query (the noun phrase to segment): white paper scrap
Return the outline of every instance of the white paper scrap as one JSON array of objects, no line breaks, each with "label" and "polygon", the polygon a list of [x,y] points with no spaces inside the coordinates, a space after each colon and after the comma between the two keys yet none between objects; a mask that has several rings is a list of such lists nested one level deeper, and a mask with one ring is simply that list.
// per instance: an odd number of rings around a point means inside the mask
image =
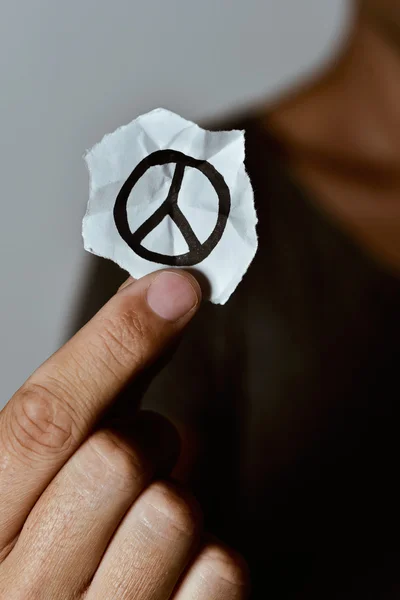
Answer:
[{"label": "white paper scrap", "polygon": [[84,248],[95,254],[114,261],[136,278],[165,267],[177,267],[199,272],[208,281],[211,301],[218,304],[224,304],[238,285],[257,251],[256,216],[252,186],[244,166],[245,147],[244,132],[235,130],[214,132],[204,130],[197,125],[165,109],[157,109],[139,117],[127,125],[106,136],[85,155],[90,177],[90,194],[87,211],[83,221]]}]

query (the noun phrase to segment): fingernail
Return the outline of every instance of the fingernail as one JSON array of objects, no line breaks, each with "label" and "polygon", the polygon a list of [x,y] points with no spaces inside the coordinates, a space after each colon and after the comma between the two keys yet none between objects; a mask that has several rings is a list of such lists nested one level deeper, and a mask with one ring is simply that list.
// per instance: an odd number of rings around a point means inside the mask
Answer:
[{"label": "fingernail", "polygon": [[171,322],[176,321],[184,316],[198,304],[199,299],[194,287],[186,277],[177,273],[167,271],[160,274],[154,279],[147,291],[147,302],[151,309],[159,316]]}]

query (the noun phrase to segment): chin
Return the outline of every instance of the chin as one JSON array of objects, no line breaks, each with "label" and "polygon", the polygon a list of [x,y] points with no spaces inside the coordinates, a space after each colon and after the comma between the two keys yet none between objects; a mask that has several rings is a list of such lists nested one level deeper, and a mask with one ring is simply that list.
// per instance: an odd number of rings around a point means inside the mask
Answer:
[{"label": "chin", "polygon": [[400,0],[362,0],[362,5],[367,11],[370,17],[378,20],[380,25],[385,27],[385,28],[390,34],[397,33],[400,40]]},{"label": "chin", "polygon": [[395,24],[400,25],[400,0],[363,0],[362,4],[371,12],[377,15],[381,18],[388,22]]}]

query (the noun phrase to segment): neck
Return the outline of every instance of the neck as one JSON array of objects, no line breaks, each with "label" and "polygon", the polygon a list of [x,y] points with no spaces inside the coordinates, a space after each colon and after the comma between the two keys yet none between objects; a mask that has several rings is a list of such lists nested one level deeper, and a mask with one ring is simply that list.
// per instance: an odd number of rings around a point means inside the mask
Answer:
[{"label": "neck", "polygon": [[269,111],[265,119],[267,126],[292,148],[346,163],[381,170],[398,170],[400,165],[400,49],[378,23],[365,15],[361,15],[355,24],[353,36],[343,55],[330,71],[316,84],[280,105],[276,110]]}]

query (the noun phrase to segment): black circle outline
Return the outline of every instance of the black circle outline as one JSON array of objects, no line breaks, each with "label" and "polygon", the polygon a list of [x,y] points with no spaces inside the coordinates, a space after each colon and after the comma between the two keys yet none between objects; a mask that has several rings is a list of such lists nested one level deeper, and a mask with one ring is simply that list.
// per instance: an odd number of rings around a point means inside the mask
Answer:
[{"label": "black circle outline", "polygon": [[[123,185],[116,199],[113,213],[116,227],[122,238],[136,254],[147,260],[170,266],[193,266],[204,260],[215,248],[224,233],[231,207],[231,198],[229,189],[222,175],[208,161],[196,159],[176,150],[165,149],[156,151],[146,157],[137,165]],[[184,170],[187,166],[197,169],[205,175],[215,190],[219,200],[217,222],[213,231],[203,244],[198,240],[185,217],[178,207],[177,198],[182,182]],[[150,167],[172,163],[177,163],[172,186],[167,198],[155,213],[133,233],[130,229],[127,212],[127,203],[132,190],[138,181]],[[184,235],[189,247],[189,252],[180,255],[170,256],[151,251],[142,246],[141,242],[149,232],[156,228],[167,214],[171,217]]]}]

